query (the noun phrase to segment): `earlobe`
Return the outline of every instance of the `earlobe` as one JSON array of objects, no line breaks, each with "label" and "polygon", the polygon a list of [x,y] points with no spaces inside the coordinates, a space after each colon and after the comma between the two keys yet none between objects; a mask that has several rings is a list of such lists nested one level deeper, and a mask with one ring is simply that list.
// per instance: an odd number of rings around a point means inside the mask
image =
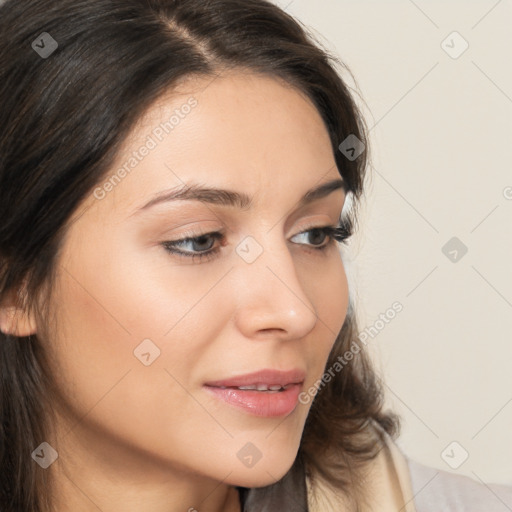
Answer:
[{"label": "earlobe", "polygon": [[0,304],[0,330],[2,333],[18,337],[28,336],[36,333],[36,322],[32,315],[23,308],[16,305],[16,301],[11,293],[4,302]]},{"label": "earlobe", "polygon": [[0,310],[0,329],[3,333],[18,337],[28,336],[36,332],[36,326],[32,317],[24,311],[14,307],[2,307]]}]

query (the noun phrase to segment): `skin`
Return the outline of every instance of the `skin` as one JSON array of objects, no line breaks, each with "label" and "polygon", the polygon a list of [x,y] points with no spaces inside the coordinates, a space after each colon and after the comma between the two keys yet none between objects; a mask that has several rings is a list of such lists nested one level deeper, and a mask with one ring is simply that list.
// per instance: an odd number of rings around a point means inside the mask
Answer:
[{"label": "skin", "polygon": [[[257,487],[272,484],[287,472],[295,458],[311,403],[298,405],[288,417],[260,418],[218,400],[203,389],[202,383],[267,368],[286,370],[297,367],[306,371],[305,391],[320,378],[336,335],[343,325],[348,305],[348,285],[339,249],[333,242],[323,254],[311,247],[326,242],[299,233],[313,226],[336,225],[344,204],[345,192],[340,189],[298,210],[297,202],[306,191],[323,182],[340,177],[325,126],[313,104],[296,90],[270,77],[232,71],[216,79],[190,79],[156,103],[139,122],[119,154],[113,173],[144,143],[149,133],[193,95],[199,103],[125,178],[100,200],[90,194],[76,211],[60,253],[52,300],[56,328],[21,312],[15,327],[11,308],[2,308],[2,330],[19,334],[37,333],[49,355],[60,396],[54,404],[59,420],[49,441],[60,456],[48,469],[55,478],[56,511],[136,511],[167,512],[195,510],[202,512],[239,511],[236,486]],[[133,213],[158,193],[191,180],[252,195],[254,204],[250,210],[191,201],[158,204],[139,213]],[[168,253],[160,243],[185,237],[191,229],[195,235],[226,229],[225,240],[213,242],[222,249],[212,260],[193,261]],[[148,337],[160,350],[160,356],[147,367],[133,355],[137,346]],[[253,237],[264,250],[250,265],[234,249],[247,236]],[[258,463],[248,469],[236,454],[249,441],[263,454]],[[181,250],[201,250],[189,243]]]}]

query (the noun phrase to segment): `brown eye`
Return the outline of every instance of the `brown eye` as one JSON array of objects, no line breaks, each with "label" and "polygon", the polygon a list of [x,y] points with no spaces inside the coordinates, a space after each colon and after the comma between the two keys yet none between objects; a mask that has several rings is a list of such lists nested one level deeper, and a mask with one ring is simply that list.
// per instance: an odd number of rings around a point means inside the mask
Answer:
[{"label": "brown eye", "polygon": [[312,245],[322,245],[322,243],[326,238],[328,236],[326,232],[323,230],[319,228],[315,228],[309,231],[310,236],[309,240]]},{"label": "brown eye", "polygon": [[[300,245],[308,245],[315,249],[321,250],[326,248],[330,243],[335,241],[333,235],[335,231],[335,226],[323,226],[321,227],[314,227],[303,231],[294,236],[292,239],[294,239],[300,236],[306,242]],[[327,239],[327,243],[323,242]],[[300,243],[299,241],[294,243]]]},{"label": "brown eye", "polygon": [[[172,241],[166,241],[161,243],[167,252],[177,255],[184,258],[192,258],[196,257],[201,260],[204,257],[212,258],[220,249],[219,247],[214,248],[215,240],[221,240],[224,236],[224,234],[220,232],[213,232],[211,233],[207,233],[196,236],[188,236],[184,238]],[[180,249],[184,246],[188,248],[186,250]]]}]

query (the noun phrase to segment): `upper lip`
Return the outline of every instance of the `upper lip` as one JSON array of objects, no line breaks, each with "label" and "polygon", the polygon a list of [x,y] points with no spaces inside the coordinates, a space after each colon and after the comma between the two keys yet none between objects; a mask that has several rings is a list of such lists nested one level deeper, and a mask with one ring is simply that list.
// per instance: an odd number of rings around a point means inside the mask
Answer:
[{"label": "upper lip", "polygon": [[253,385],[264,384],[268,386],[274,386],[278,385],[285,386],[291,384],[302,383],[305,378],[305,372],[299,369],[294,369],[286,371],[282,371],[270,369],[263,369],[251,373],[231,378],[208,382],[204,385],[215,387],[223,386],[228,387],[248,386]]}]

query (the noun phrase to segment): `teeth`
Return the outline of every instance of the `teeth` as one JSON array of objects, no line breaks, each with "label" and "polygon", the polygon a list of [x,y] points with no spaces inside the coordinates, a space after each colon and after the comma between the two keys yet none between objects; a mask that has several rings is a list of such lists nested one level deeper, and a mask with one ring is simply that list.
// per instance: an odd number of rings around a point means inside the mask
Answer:
[{"label": "teeth", "polygon": [[220,389],[225,389],[232,388],[242,390],[249,390],[266,391],[275,392],[288,389],[289,386],[273,385],[269,386],[265,384],[257,384],[255,385],[248,385],[232,387],[233,386],[216,386]]},{"label": "teeth", "polygon": [[243,390],[248,390],[267,391],[278,391],[282,389],[282,385],[276,385],[268,386],[265,384],[258,384],[256,385],[238,386],[238,389]]}]

